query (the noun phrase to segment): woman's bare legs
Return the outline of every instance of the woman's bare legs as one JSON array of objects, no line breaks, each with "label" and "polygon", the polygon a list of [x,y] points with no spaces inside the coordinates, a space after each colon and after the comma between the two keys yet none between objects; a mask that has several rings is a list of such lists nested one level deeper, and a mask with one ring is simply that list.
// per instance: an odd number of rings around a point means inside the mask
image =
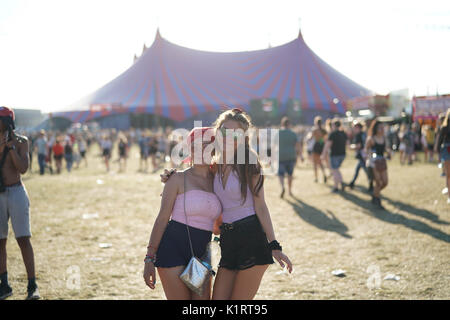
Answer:
[{"label": "woman's bare legs", "polygon": [[443,167],[446,174],[446,180],[448,191],[448,197],[450,200],[450,160],[448,160],[444,162],[444,166]]},{"label": "woman's bare legs", "polygon": [[320,154],[314,153],[312,155],[314,168],[315,180],[317,183],[318,179],[318,168],[319,166],[321,170],[324,178],[324,180],[326,180],[326,176],[324,167],[322,162],[320,158]]},{"label": "woman's bare legs", "polygon": [[203,296],[201,297],[191,291],[182,281],[179,277],[184,270],[186,266],[179,266],[171,268],[157,268],[160,279],[167,299],[170,300],[210,300],[211,285],[211,281],[209,280],[205,288]]},{"label": "woman's bare legs", "polygon": [[380,193],[388,184],[388,177],[387,170],[379,171],[374,169],[373,171],[374,175],[375,184],[374,188],[373,195],[378,198],[380,197]]},{"label": "woman's bare legs", "polygon": [[264,274],[269,265],[258,265],[248,269],[237,271],[224,268],[219,268],[215,282],[213,292],[213,300],[249,300],[253,299],[257,292]]},{"label": "woman's bare legs", "polygon": [[269,265],[259,265],[248,269],[240,271],[236,275],[232,293],[231,296],[231,300],[252,300],[255,296],[259,288],[263,276]]},{"label": "woman's bare legs", "polygon": [[212,300],[230,300],[233,288],[233,287],[237,273],[237,271],[231,270],[221,267],[220,267],[217,272],[216,278],[214,283]]}]

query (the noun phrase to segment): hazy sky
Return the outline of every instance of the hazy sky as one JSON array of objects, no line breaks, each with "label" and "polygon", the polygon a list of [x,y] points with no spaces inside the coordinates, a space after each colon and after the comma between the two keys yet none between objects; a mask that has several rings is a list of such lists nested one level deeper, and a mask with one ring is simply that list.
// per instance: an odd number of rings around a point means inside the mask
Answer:
[{"label": "hazy sky", "polygon": [[213,51],[240,51],[260,49],[283,44],[296,38],[300,24],[305,41],[314,52],[340,72],[367,88],[381,94],[408,87],[411,95],[450,93],[450,1],[316,1],[252,1],[244,0],[208,1],[70,0],[0,0],[0,104],[18,108],[39,108],[45,111],[67,108],[70,104],[107,83],[131,66],[134,54],[141,54],[143,45],[151,46],[158,25],[163,37],[174,43],[191,48]]}]

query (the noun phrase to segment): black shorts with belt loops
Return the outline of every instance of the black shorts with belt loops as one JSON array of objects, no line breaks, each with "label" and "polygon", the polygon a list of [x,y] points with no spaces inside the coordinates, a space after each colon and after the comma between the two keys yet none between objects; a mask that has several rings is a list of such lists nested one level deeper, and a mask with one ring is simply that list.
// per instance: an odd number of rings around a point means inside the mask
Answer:
[{"label": "black shorts with belt loops", "polygon": [[268,246],[268,240],[256,214],[234,222],[230,224],[223,223],[220,228],[221,229],[220,244],[222,257],[218,266],[231,270],[244,270],[252,267],[256,265],[266,265],[274,263],[271,251]]}]

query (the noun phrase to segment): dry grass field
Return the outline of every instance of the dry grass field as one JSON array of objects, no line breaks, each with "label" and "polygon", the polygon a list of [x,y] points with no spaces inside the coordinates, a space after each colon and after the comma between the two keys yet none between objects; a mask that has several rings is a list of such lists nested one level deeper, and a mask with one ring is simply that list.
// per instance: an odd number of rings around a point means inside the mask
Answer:
[{"label": "dry grass field", "polygon": [[[278,265],[272,265],[265,275],[256,299],[450,299],[450,208],[441,192],[445,183],[436,164],[416,163],[412,166],[400,166],[397,155],[389,164],[389,186],[384,190],[382,199],[387,211],[374,210],[370,202],[366,178],[362,172],[354,190],[336,194],[331,193],[331,181],[326,184],[313,182],[313,173],[310,165],[299,163],[295,171],[294,197],[279,198],[280,188],[276,177],[269,176],[266,181],[265,192],[277,237],[294,265],[294,274],[284,274]],[[126,173],[118,173],[118,164],[113,162],[111,173],[107,174],[95,148],[90,151],[88,168],[73,169],[73,173],[39,176],[37,162],[33,162],[33,173],[28,173],[23,177],[31,202],[32,242],[35,253],[38,286],[43,299],[165,299],[161,284],[153,292],[146,287],[142,278],[143,260],[153,222],[159,210],[161,186],[159,172],[146,174],[138,172],[138,150],[134,147]],[[11,227],[8,244],[8,270],[14,294],[10,299],[23,299],[26,295],[26,272]],[[343,165],[344,180],[349,181],[352,177],[355,161],[351,152]],[[345,270],[345,277],[333,276],[332,271],[338,269]],[[398,276],[397,280],[384,280],[390,273]],[[106,249],[99,246],[105,243],[111,244]]]}]

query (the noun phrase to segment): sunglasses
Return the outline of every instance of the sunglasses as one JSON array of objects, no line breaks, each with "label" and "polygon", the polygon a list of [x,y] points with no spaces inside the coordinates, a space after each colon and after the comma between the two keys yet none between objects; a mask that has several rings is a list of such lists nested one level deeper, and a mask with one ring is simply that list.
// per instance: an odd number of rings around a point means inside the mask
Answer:
[{"label": "sunglasses", "polygon": [[228,129],[223,127],[219,128],[219,129],[223,137],[229,137],[235,139],[233,140],[238,140],[238,139],[243,137],[244,135],[245,134],[241,131],[237,131],[234,129]]}]

